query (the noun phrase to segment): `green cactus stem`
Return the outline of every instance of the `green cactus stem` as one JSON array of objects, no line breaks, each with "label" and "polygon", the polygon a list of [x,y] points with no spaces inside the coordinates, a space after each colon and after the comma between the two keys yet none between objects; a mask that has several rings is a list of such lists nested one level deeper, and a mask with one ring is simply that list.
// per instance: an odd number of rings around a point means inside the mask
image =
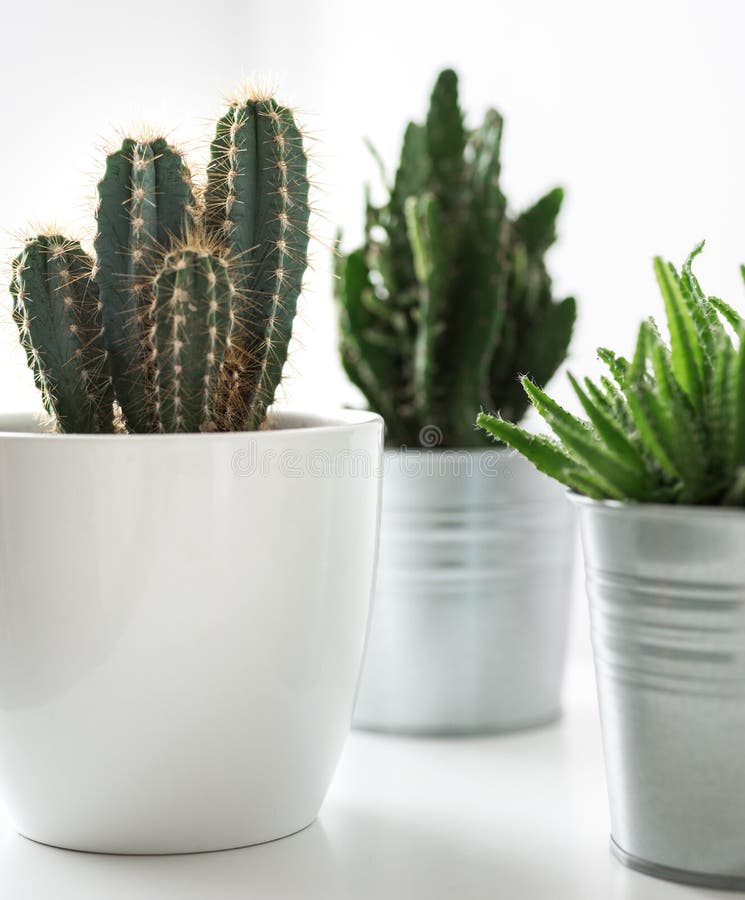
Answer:
[{"label": "green cactus stem", "polygon": [[14,318],[46,410],[55,419],[59,432],[100,433],[113,431],[113,390],[108,368],[98,288],[92,279],[93,261],[82,249],[79,243],[57,234],[46,234],[30,239],[14,261],[11,288]]},{"label": "green cactus stem", "polygon": [[155,279],[150,319],[152,323],[150,337],[153,370],[154,404],[159,430],[165,432],[188,432],[218,430],[216,419],[219,392],[223,385],[225,352],[230,348],[233,317],[232,307],[234,292],[225,259],[213,253],[197,240],[169,253]]},{"label": "green cactus stem", "polygon": [[291,112],[269,97],[250,95],[236,100],[218,123],[212,147],[205,198],[205,224],[212,239],[223,242],[230,257],[236,286],[234,339],[226,364],[231,388],[225,399],[228,408],[221,413],[244,429],[258,428],[274,398],[286,359],[296,307],[307,262],[309,208],[307,166],[302,137]]},{"label": "green cactus stem", "polygon": [[194,199],[188,170],[180,153],[159,136],[149,140],[125,139],[120,149],[108,156],[105,173],[98,186],[97,235],[95,242],[98,264],[96,279],[100,287],[107,345],[116,396],[129,430],[137,432],[154,431],[155,423],[147,335],[149,328],[148,313],[152,300],[151,285],[157,261],[175,239],[182,239],[193,223]]}]

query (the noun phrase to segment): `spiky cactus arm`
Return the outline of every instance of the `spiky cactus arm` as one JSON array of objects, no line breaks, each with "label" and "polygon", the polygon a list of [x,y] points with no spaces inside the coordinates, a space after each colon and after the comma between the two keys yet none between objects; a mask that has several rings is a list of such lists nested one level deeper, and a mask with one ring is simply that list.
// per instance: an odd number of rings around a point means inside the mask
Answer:
[{"label": "spiky cactus arm", "polygon": [[[389,389],[390,383],[398,378],[399,356],[396,331],[397,327],[406,327],[404,323],[395,324],[396,310],[388,309],[388,317],[381,312],[384,302],[376,300],[363,249],[345,256],[337,255],[335,271],[335,296],[339,311],[340,346],[343,367],[350,379],[365,395],[372,410],[382,415],[385,421],[388,439],[400,443],[408,443],[412,438],[416,441],[416,421],[407,420],[398,405],[397,398]],[[385,332],[379,327],[383,324]]]},{"label": "spiky cactus arm", "polygon": [[107,156],[105,175],[98,185],[97,234],[95,242],[98,264],[96,279],[100,288],[107,345],[116,396],[130,432],[149,432],[155,429],[156,419],[153,407],[152,374],[148,366],[150,350],[146,341],[149,329],[148,312],[152,301],[151,282],[158,256],[167,250],[173,240],[182,238],[193,223],[194,200],[189,173],[181,154],[160,137],[146,142],[126,138],[119,150]]},{"label": "spiky cactus arm", "polygon": [[382,215],[380,222],[386,230],[387,241],[377,244],[372,240],[369,227],[366,234],[372,257],[369,261],[380,271],[393,302],[404,310],[408,310],[416,296],[418,285],[415,273],[412,249],[408,237],[405,205],[409,197],[418,196],[427,191],[431,177],[431,163],[427,149],[427,136],[425,127],[411,121],[406,128],[399,162],[387,207],[380,211]]},{"label": "spiky cactus arm", "polygon": [[111,432],[113,428],[113,391],[108,369],[98,289],[92,279],[93,261],[82,249],[79,243],[58,235],[41,235],[29,241],[14,261],[11,288],[14,318],[46,410],[56,420],[58,431],[75,433]]},{"label": "spiky cactus arm", "polygon": [[548,382],[566,357],[576,317],[576,301],[571,297],[555,303],[552,292],[552,283],[544,261],[544,255],[556,239],[556,222],[563,200],[563,191],[556,187],[515,220],[511,233],[509,277],[505,293],[507,307],[498,344],[492,360],[489,382],[489,394],[505,418],[518,422],[530,403],[517,378],[517,374],[528,375],[536,383],[543,386]]},{"label": "spiky cactus arm", "polygon": [[443,211],[437,198],[432,194],[425,194],[420,197],[410,197],[406,205],[408,233],[415,260],[415,269],[419,284],[418,327],[414,350],[414,392],[417,415],[424,423],[440,421],[445,411],[443,403],[447,391],[444,381],[439,350],[448,310],[450,268],[452,264],[452,243],[447,237]]},{"label": "spiky cactus arm", "polygon": [[[416,275],[413,249],[409,239],[406,205],[407,198],[419,196],[427,190],[431,175],[431,163],[428,155],[426,128],[411,121],[405,131],[400,160],[393,183],[388,204],[378,208],[367,202],[365,245],[362,251],[367,270],[379,274],[380,286],[376,288],[372,286],[361,295],[350,293],[346,299],[352,319],[361,318],[367,322],[367,334],[361,339],[363,360],[369,354],[378,355],[384,348],[389,362],[382,392],[388,395],[388,406],[394,405],[396,415],[385,414],[387,442],[396,445],[414,445],[418,442],[419,424],[416,398],[414,358],[419,337],[416,320],[422,301],[419,282]],[[361,300],[369,311],[356,314],[354,308]],[[380,410],[380,403],[372,407]],[[372,345],[368,352],[364,346]],[[362,391],[369,397],[368,389]]]},{"label": "spiky cactus arm", "polygon": [[[447,442],[462,447],[480,446],[483,437],[473,429],[472,416],[465,415],[466,408],[477,411],[489,393],[489,370],[505,315],[508,262],[506,247],[509,225],[506,212],[506,200],[500,188],[502,119],[496,111],[489,110],[482,126],[469,137],[462,176],[461,204],[458,211],[456,245],[451,252],[451,283],[444,335],[439,354],[445,393],[445,427]],[[441,112],[446,120],[460,121],[455,110]],[[457,93],[448,99],[457,110]]]},{"label": "spiky cactus arm", "polygon": [[224,369],[224,358],[231,341],[234,289],[229,276],[227,262],[198,243],[192,243],[168,254],[154,281],[153,302],[150,310],[154,405],[159,430],[165,432],[192,432],[218,429],[217,414],[218,392]]},{"label": "spiky cactus arm", "polygon": [[303,139],[291,112],[269,97],[237,101],[219,121],[212,146],[205,200],[205,220],[212,237],[225,242],[234,268],[237,287],[234,338],[228,366],[228,416],[247,429],[258,428],[274,398],[286,358],[307,259],[309,216],[309,185]]},{"label": "spiky cactus arm", "polygon": [[458,77],[452,69],[445,69],[438,77],[431,95],[425,128],[427,151],[429,159],[429,175],[428,190],[437,196],[444,216],[446,220],[459,218],[463,207],[463,184],[465,172],[464,154],[467,136],[458,97]]},{"label": "spiky cactus arm", "polygon": [[417,330],[414,342],[414,401],[421,426],[438,423],[447,445],[464,447],[480,445],[483,441],[466,410],[477,410],[488,393],[488,373],[504,311],[506,202],[499,186],[502,119],[490,110],[482,127],[467,140],[458,99],[457,76],[448,69],[439,78],[433,91],[425,129],[429,191],[407,201],[407,237],[415,263],[418,303],[411,315]]}]

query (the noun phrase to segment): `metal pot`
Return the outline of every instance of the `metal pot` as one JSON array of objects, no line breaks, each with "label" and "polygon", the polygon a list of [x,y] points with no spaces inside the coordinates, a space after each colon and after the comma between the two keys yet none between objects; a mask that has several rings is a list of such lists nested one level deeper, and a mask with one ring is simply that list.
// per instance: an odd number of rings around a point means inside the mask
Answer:
[{"label": "metal pot", "polygon": [[512,730],[544,723],[559,716],[574,546],[573,512],[563,490],[510,450],[477,451],[412,450],[386,451],[378,580],[366,657],[354,720],[357,728],[400,733],[439,734],[471,734]]},{"label": "metal pot", "polygon": [[659,877],[720,888],[745,889],[745,513],[737,510],[598,502],[577,497],[584,548],[592,634],[612,822],[612,846],[618,858],[631,867]]}]

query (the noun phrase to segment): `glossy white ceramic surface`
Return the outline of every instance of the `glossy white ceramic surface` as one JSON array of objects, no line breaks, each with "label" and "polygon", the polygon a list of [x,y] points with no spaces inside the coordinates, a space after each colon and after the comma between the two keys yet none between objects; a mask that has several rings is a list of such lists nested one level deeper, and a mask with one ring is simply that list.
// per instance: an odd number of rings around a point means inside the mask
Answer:
[{"label": "glossy white ceramic surface", "polygon": [[205,851],[268,841],[306,827],[317,814],[348,731],[365,635],[376,555],[382,421],[369,413],[342,412],[331,418],[282,413],[268,432],[206,435],[80,436],[30,434],[32,419],[0,420],[0,611],[0,780],[3,798],[18,831],[38,841],[83,850],[137,853]]}]

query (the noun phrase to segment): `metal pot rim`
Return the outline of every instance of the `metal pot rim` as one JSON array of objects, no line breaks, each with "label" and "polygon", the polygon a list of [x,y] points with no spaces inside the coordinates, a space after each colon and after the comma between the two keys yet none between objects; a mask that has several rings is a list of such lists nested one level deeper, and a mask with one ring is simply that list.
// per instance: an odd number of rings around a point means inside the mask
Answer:
[{"label": "metal pot rim", "polygon": [[603,510],[613,514],[658,517],[681,518],[694,516],[712,518],[722,517],[731,519],[738,518],[745,520],[745,508],[707,505],[648,503],[635,501],[599,500],[580,494],[572,490],[567,490],[566,494],[573,504],[590,509]]},{"label": "metal pot rim", "polygon": [[483,455],[497,453],[507,457],[512,456],[523,459],[522,455],[512,448],[500,446],[468,447],[459,448],[455,447],[445,447],[401,446],[391,446],[385,445],[384,452],[391,455],[426,455],[451,457],[461,454]]}]

